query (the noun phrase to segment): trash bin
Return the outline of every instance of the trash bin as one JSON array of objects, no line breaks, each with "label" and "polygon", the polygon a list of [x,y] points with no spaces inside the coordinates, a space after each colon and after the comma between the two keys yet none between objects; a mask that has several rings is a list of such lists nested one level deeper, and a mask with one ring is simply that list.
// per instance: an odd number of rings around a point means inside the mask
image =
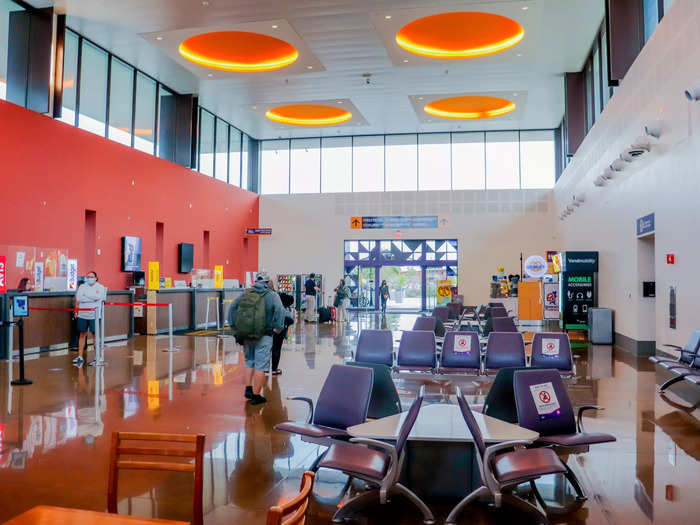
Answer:
[{"label": "trash bin", "polygon": [[613,313],[612,309],[606,308],[588,308],[588,338],[590,343],[595,344],[613,344]]}]

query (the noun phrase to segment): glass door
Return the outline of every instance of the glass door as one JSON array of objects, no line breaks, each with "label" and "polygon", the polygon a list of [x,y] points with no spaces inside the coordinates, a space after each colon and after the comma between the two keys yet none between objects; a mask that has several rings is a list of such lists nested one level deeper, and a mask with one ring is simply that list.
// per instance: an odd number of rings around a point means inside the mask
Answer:
[{"label": "glass door", "polygon": [[381,266],[380,271],[379,283],[386,280],[389,288],[389,298],[387,304],[387,309],[392,310],[413,310],[417,311],[422,309],[422,269],[419,265],[411,266],[393,266]]},{"label": "glass door", "polygon": [[364,309],[375,309],[376,287],[375,279],[376,271],[376,267],[366,267],[358,265],[346,265],[345,270],[345,281],[350,290],[350,307]]}]

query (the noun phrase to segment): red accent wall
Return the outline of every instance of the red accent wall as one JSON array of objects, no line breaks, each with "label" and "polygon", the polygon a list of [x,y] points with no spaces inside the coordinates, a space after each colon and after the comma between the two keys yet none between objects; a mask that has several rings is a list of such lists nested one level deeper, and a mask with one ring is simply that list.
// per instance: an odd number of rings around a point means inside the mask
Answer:
[{"label": "red accent wall", "polygon": [[[160,275],[189,282],[189,276],[177,273],[177,244],[183,241],[194,244],[194,268],[203,268],[203,231],[210,231],[210,264],[224,264],[224,277],[243,279],[246,271],[258,269],[258,240],[244,238],[245,227],[258,227],[259,196],[180,166],[122,145],[7,102],[0,100],[0,222],[0,249],[6,252],[6,245],[67,248],[71,257],[79,258],[79,273],[83,275],[92,268],[85,268],[85,210],[96,210],[96,235],[94,265],[102,283],[113,289],[125,288],[127,274],[120,271],[122,235],[133,235],[142,237],[142,270],[156,257],[156,222],[164,223],[163,252]],[[14,253],[8,253],[8,287],[16,287],[19,275]]]}]

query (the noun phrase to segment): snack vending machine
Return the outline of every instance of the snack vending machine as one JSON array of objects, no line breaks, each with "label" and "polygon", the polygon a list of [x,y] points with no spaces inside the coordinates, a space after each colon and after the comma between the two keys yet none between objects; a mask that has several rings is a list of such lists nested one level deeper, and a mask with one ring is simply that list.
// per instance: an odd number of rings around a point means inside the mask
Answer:
[{"label": "snack vending machine", "polygon": [[[297,310],[302,311],[305,307],[305,301],[306,297],[305,288],[305,283],[309,277],[310,274],[302,274],[297,277],[299,277],[298,285],[299,295],[298,294],[299,300]],[[323,306],[323,293],[324,295],[323,279],[321,274],[315,273],[315,282],[319,290],[316,295],[317,305],[317,309]]]},{"label": "snack vending machine", "polygon": [[298,276],[294,274],[280,274],[277,278],[277,291],[281,293],[285,293],[292,296],[294,299],[294,303],[292,306],[293,310],[297,306],[298,302],[297,292],[298,288],[297,282],[298,280]]}]

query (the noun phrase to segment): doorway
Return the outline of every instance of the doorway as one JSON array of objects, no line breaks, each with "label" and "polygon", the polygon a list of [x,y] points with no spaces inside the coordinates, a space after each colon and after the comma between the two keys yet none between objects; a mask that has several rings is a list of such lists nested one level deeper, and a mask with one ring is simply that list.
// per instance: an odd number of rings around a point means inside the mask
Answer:
[{"label": "doorway", "polygon": [[392,265],[379,267],[379,282],[387,281],[387,285],[389,289],[389,299],[387,302],[387,309],[394,310],[411,310],[416,311],[422,309],[422,270],[420,266],[414,265],[402,266]]},{"label": "doorway", "polygon": [[651,349],[655,348],[656,334],[656,309],[655,290],[656,286],[655,259],[655,236],[652,232],[651,234],[638,238],[637,247],[637,274],[640,298],[638,305],[638,314],[639,340],[645,342]]}]

